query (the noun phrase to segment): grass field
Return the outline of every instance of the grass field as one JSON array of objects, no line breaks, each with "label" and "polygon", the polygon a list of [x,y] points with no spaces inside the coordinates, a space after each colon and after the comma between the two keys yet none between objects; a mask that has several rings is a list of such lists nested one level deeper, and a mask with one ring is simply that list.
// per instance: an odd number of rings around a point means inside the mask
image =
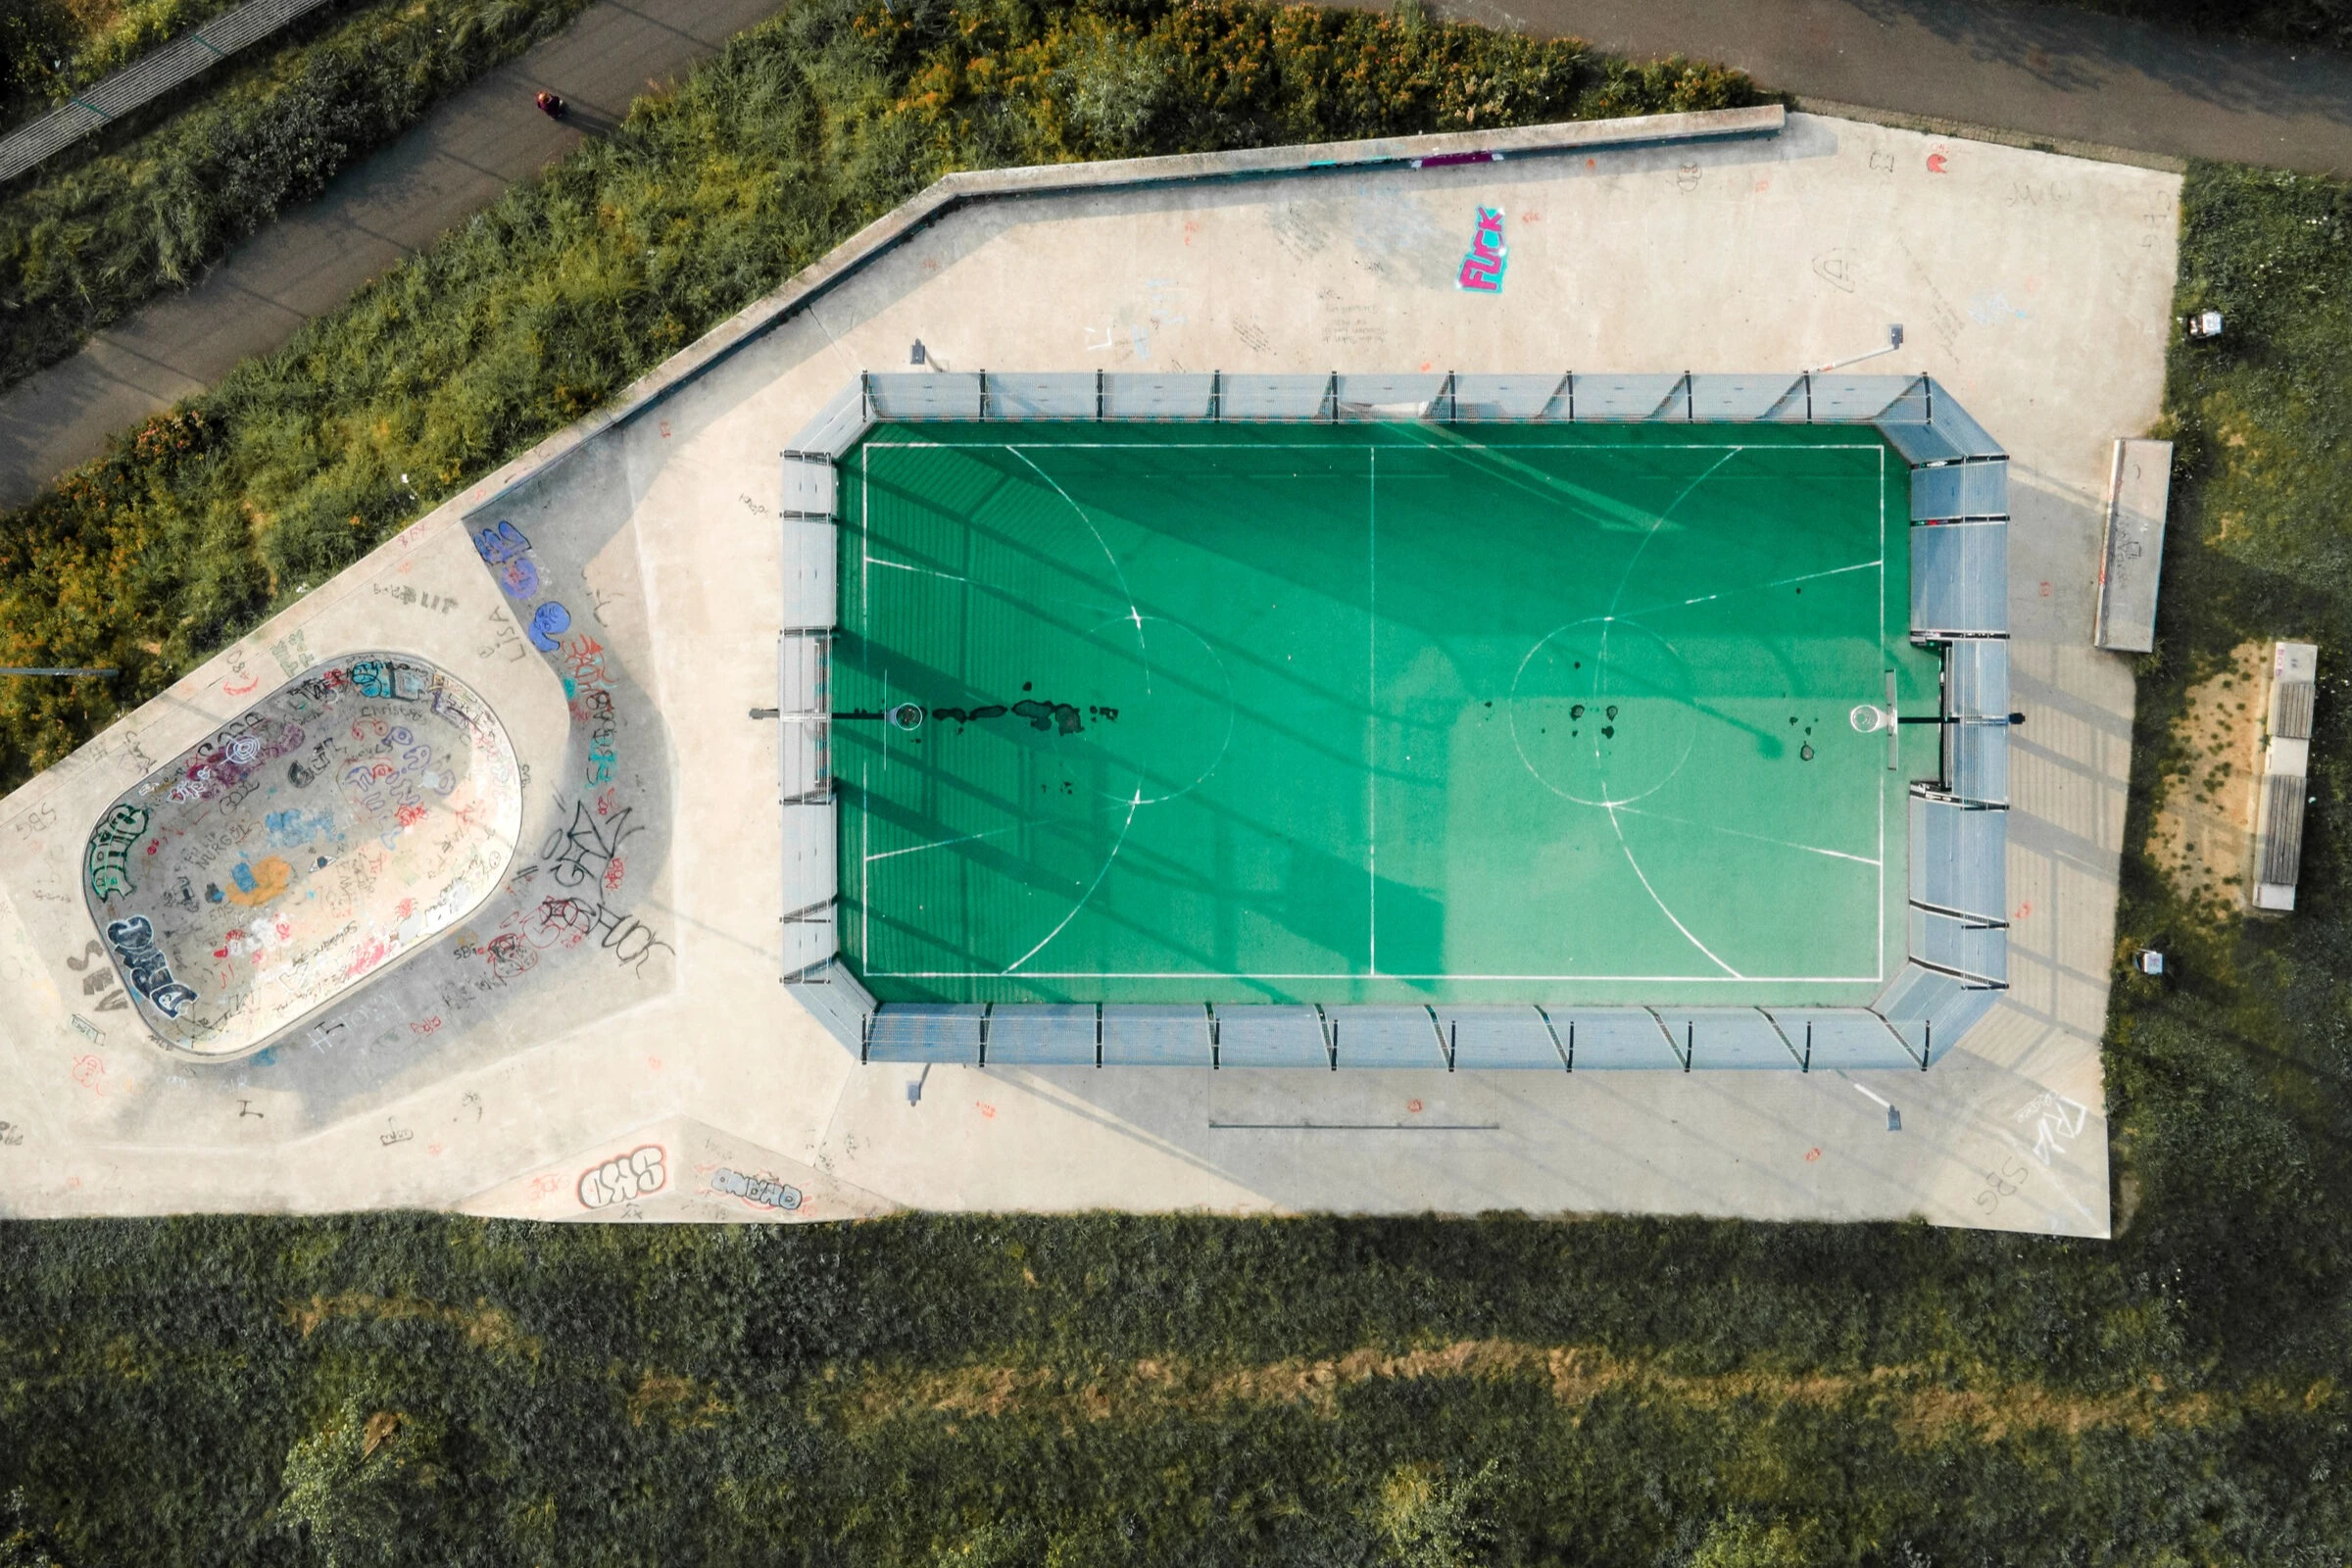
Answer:
[{"label": "grass field", "polygon": [[[843,785],[844,939],[859,974],[887,1001],[1869,1001],[1901,957],[1905,779],[1935,769],[1932,726],[1893,768],[1886,735],[1856,732],[1848,710],[1885,702],[1890,670],[1912,710],[1936,710],[1937,659],[1908,645],[1907,469],[1867,426],[1073,425],[884,426],[845,461],[835,772]],[[926,716],[913,728],[885,715],[906,703]]]},{"label": "grass field", "polygon": [[[2324,668],[2303,904],[2292,921],[2214,924],[2130,855],[2120,943],[2159,942],[2186,961],[2169,984],[2122,973],[2106,1052],[2120,1186],[2117,1239],[2099,1244],[1901,1225],[1762,1224],[1651,1217],[1244,1220],[1183,1215],[914,1216],[843,1227],[548,1226],[401,1214],[0,1224],[0,1561],[64,1564],[650,1562],[1516,1564],[2321,1563],[2352,1551],[2352,924],[2344,919],[2352,707]],[[2246,636],[2295,634],[2352,647],[2352,189],[2333,181],[2200,165],[2185,187],[2180,309],[2222,308],[2232,336],[2175,348],[2166,431],[2181,443],[2159,653],[2141,670],[2131,840],[2165,787],[2181,687]]]}]

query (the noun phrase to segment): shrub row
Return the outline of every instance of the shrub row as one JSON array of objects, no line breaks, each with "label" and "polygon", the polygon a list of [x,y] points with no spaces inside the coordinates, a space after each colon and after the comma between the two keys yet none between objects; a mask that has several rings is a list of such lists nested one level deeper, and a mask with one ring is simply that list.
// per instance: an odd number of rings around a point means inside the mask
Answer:
[{"label": "shrub row", "polygon": [[[949,170],[1150,151],[1171,152],[1740,104],[1755,96],[1740,74],[1677,62],[1634,69],[1581,47],[1421,19],[1240,3],[1038,4],[1009,0],[804,0],[708,64],[671,99],[641,103],[619,130],[507,197],[268,358],[254,361],[0,523],[0,662],[119,666],[114,683],[0,683],[0,789],[57,759],[295,593],[345,565],[444,496],[607,398],[642,371]],[[313,119],[310,141],[274,129],[247,198],[201,198],[218,220],[324,166],[302,149],[345,146],[330,79],[382,68],[334,44],[297,72],[285,90]],[[419,17],[470,5],[481,22],[539,14],[483,0],[435,0]],[[355,27],[401,29],[408,21],[372,16]],[[62,232],[45,254],[72,268]]]},{"label": "shrub row", "polygon": [[190,85],[198,101],[136,138],[92,157],[66,157],[28,175],[0,205],[0,386],[72,355],[85,339],[170,287],[182,286],[287,207],[318,195],[334,175],[410,126],[442,97],[565,24],[589,0],[378,0],[355,13],[298,24],[286,46],[232,59]]},{"label": "shrub row", "polygon": [[233,7],[241,0],[135,0],[123,6],[70,6],[63,0],[0,0],[0,129],[10,128],[66,101],[68,96],[133,63],[139,56]]}]

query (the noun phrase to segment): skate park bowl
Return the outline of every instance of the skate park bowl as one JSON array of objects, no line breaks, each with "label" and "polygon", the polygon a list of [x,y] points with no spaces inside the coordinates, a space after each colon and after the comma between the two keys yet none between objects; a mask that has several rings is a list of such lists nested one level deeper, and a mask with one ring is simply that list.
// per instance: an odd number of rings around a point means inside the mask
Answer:
[{"label": "skate park bowl", "polygon": [[510,739],[484,699],[447,672],[416,657],[369,650],[322,663],[262,699],[115,800],[93,827],[84,849],[83,898],[123,990],[102,1005],[133,1009],[166,1050],[211,1059],[243,1056],[268,1047],[316,1011],[391,969],[475,910],[513,861],[521,818],[520,770]]}]

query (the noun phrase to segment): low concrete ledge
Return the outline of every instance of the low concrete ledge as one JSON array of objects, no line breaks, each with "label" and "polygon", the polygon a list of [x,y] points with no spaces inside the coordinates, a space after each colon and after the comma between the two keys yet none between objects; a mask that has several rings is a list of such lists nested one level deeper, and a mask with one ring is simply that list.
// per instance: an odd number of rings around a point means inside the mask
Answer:
[{"label": "low concrete ledge", "polygon": [[1230,152],[962,172],[946,175],[909,201],[870,223],[768,295],[727,318],[626,388],[612,405],[556,432],[434,511],[469,514],[544,471],[600,433],[633,417],[678,387],[813,303],[922,230],[964,207],[988,201],[1163,185],[1480,162],[1694,141],[1716,141],[1777,135],[1786,125],[1787,109],[1775,104],[1744,109],[1572,122],[1501,129],[1238,150]]}]

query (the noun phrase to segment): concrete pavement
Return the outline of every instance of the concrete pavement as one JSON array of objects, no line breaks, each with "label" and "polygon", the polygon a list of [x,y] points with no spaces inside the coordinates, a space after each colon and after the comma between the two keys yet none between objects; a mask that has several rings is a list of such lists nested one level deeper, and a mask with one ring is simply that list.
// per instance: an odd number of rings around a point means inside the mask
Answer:
[{"label": "concrete pavement", "polygon": [[1739,67],[1767,88],[1812,98],[2140,152],[2251,163],[2352,176],[2352,59],[2334,53],[2196,37],[2068,7],[1990,3],[1986,0],[1439,0],[1434,9],[1446,17],[1547,35],[1574,34],[1604,50],[1645,59],[1678,53]]},{"label": "concrete pavement", "polygon": [[[780,0],[606,0],[584,12],[569,28],[446,100],[395,143],[340,176],[318,199],[287,214],[242,245],[189,291],[164,297],[91,340],[76,356],[0,393],[0,506],[21,506],[51,478],[100,454],[106,438],[218,381],[239,360],[277,349],[309,320],[342,306],[358,288],[620,118],[635,96],[679,74],[780,8]],[[542,88],[559,92],[572,108],[564,123],[537,113],[531,95]]]},{"label": "concrete pavement", "polygon": [[[2110,442],[2156,419],[2177,254],[2178,175],[1799,114],[1779,137],[1083,192],[953,211],[812,306],[759,330],[721,326],[733,351],[664,383],[661,400],[550,440],[564,455],[456,498],[0,805],[0,1212],[33,1215],[417,1205],[550,1218],[837,1217],[888,1207],[1417,1211],[1605,1209],[1850,1219],[1923,1213],[1940,1223],[2096,1236],[2110,1228],[2101,1061],[2135,692],[2128,663],[2089,645]],[[2012,758],[2010,994],[1932,1073],[1484,1073],[864,1066],[779,985],[777,751],[777,649],[785,564],[777,453],[862,369],[903,368],[917,337],[940,363],[1042,370],[1749,370],[1815,366],[1881,341],[1887,321],[1911,328],[1897,369],[1934,373],[2011,450],[2013,692],[2030,718]],[[359,650],[395,650],[456,674],[495,709],[527,774],[514,864],[446,933],[262,1054],[220,1063],[166,1054],[116,985],[88,906],[92,831],[123,793],[212,746],[262,694]],[[1508,214],[1512,268],[1498,297],[1453,283],[1481,207]]]}]

